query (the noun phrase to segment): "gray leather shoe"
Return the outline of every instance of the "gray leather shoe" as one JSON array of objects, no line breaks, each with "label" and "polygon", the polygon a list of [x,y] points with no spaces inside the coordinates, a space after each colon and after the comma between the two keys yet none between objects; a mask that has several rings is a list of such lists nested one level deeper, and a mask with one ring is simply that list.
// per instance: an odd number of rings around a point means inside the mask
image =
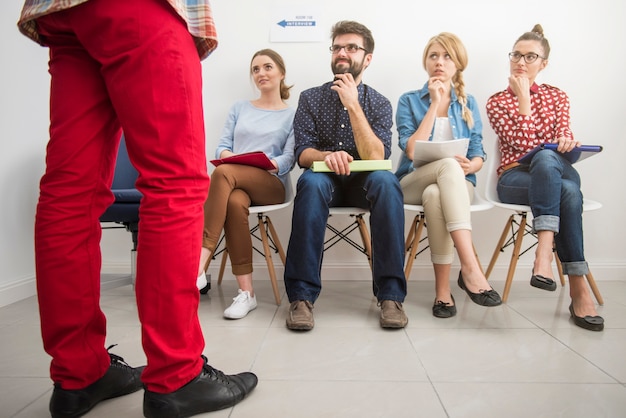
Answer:
[{"label": "gray leather shoe", "polygon": [[313,304],[308,301],[299,300],[291,303],[286,321],[286,326],[292,330],[311,330],[314,326],[314,319],[312,311],[313,309]]},{"label": "gray leather shoe", "polygon": [[379,305],[381,308],[380,319],[380,323],[381,327],[386,328],[404,328],[408,322],[408,318],[403,310],[402,303],[400,302],[389,300],[384,300],[379,303]]}]

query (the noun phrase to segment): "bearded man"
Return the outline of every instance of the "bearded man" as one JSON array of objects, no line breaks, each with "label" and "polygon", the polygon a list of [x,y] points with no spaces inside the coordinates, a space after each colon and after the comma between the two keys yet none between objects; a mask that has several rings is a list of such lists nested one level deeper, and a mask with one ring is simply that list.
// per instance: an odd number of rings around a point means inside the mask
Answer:
[{"label": "bearded man", "polygon": [[[321,290],[321,267],[324,248],[324,235],[330,207],[351,206],[369,210],[372,241],[372,260],[373,292],[381,308],[380,325],[385,328],[403,328],[409,322],[402,306],[406,294],[406,280],[403,269],[404,255],[404,214],[402,193],[398,180],[391,171],[351,172],[350,163],[354,160],[378,160],[389,159],[391,152],[392,107],[388,99],[362,82],[363,71],[370,65],[373,56],[374,40],[370,30],[359,22],[341,21],[332,27],[331,64],[334,80],[302,92],[299,101],[294,121],[295,153],[299,166],[304,169],[298,181],[292,220],[292,229],[287,252],[284,279],[290,306],[285,324],[291,330],[310,330],[314,327],[313,306]],[[316,172],[311,169],[314,161],[324,161],[330,172]]]}]

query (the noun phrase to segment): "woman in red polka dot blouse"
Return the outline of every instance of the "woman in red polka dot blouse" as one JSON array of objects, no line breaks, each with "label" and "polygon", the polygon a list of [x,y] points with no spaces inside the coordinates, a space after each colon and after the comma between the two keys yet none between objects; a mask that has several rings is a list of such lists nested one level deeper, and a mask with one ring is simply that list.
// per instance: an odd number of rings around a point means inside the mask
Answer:
[{"label": "woman in red polka dot blouse", "polygon": [[[603,329],[604,321],[597,313],[584,277],[590,271],[584,257],[582,218],[582,197],[579,175],[572,165],[560,155],[581,144],[574,139],[570,127],[569,100],[566,94],[558,88],[545,84],[537,85],[534,78],[547,66],[550,47],[540,25],[535,25],[532,31],[524,33],[516,42],[510,55],[510,73],[507,89],[490,97],[487,104],[487,115],[491,126],[497,134],[502,157],[498,171],[498,194],[501,201],[506,203],[530,205],[533,215],[533,227],[538,239],[530,285],[547,290],[556,290],[552,272],[553,243],[562,262],[563,272],[569,276],[571,303],[569,309],[576,325],[596,332]],[[521,164],[517,162],[519,158],[541,143],[558,143],[557,153],[551,150],[542,150],[535,155],[529,164]]]}]

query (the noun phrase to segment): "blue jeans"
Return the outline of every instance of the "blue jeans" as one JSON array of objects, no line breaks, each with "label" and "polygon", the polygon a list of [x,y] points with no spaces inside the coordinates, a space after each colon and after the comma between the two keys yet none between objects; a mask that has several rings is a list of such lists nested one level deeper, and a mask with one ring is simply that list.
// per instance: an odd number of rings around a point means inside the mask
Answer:
[{"label": "blue jeans", "polygon": [[500,200],[504,203],[530,205],[533,215],[533,230],[538,231],[546,230],[555,232],[555,241],[557,253],[562,263],[564,274],[579,275],[584,275],[588,273],[588,266],[584,256],[582,219],[583,205],[583,197],[580,187],[580,178],[578,173],[568,161],[552,150],[542,150],[535,155],[529,165],[522,165],[504,172],[499,179],[497,189]]},{"label": "blue jeans", "polygon": [[330,173],[317,173],[307,168],[298,180],[292,220],[292,230],[287,250],[284,280],[289,301],[304,300],[314,303],[321,292],[321,271],[325,233],[330,207],[352,206],[369,209],[370,213],[370,227],[372,246],[373,284],[373,292],[378,301],[389,300],[403,302],[406,295],[406,280],[403,269],[404,257],[404,217],[403,198],[399,183],[395,175],[390,171],[380,171],[353,173],[348,176],[341,176]]}]

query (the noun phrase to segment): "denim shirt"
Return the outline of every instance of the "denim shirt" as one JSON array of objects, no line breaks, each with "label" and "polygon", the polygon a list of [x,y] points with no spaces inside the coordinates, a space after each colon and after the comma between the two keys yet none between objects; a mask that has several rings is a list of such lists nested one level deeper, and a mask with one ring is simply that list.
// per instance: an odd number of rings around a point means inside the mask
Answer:
[{"label": "denim shirt", "polygon": [[[399,138],[399,143],[402,153],[398,168],[395,174],[400,179],[414,170],[413,164],[406,154],[406,148],[409,137],[417,130],[430,105],[430,96],[428,90],[428,83],[425,83],[422,89],[411,91],[403,94],[399,100],[396,115],[396,121]],[[471,130],[462,118],[462,107],[453,88],[451,94],[451,103],[448,111],[448,115],[454,139],[469,138],[469,145],[466,157],[470,160],[475,157],[480,157],[486,161],[486,156],[482,144],[482,124],[478,106],[474,96],[467,95],[467,107],[471,110],[475,124]],[[467,175],[466,179],[476,186],[476,175],[472,173]],[[432,140],[432,131],[428,140]]]}]

